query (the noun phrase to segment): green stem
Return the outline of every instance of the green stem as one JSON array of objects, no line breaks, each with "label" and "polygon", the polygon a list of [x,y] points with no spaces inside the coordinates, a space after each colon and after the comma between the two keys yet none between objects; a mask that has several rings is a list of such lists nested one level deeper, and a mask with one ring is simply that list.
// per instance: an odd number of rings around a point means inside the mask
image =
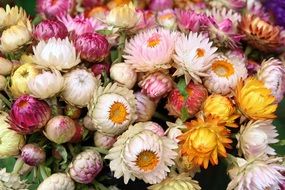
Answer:
[{"label": "green stem", "polygon": [[13,174],[17,174],[22,168],[24,164],[24,161],[20,158],[18,158],[15,164],[12,172]]},{"label": "green stem", "polygon": [[68,148],[72,156],[75,157],[76,155],[74,148],[72,145],[73,144],[68,143]]},{"label": "green stem", "polygon": [[46,179],[48,176],[45,169],[43,165],[40,165],[39,168],[40,173],[43,179]]},{"label": "green stem", "polygon": [[59,115],[58,107],[58,103],[56,95],[55,97],[52,97],[51,99],[51,103],[52,113],[54,116]]},{"label": "green stem", "polygon": [[126,34],[126,33],[127,32],[124,31],[120,32],[119,44],[118,49],[118,57],[114,62],[114,63],[118,63],[122,62],[122,57],[125,46]]},{"label": "green stem", "polygon": [[252,51],[252,48],[249,46],[247,46],[245,50],[245,57],[248,57]]},{"label": "green stem", "polygon": [[5,96],[0,93],[0,98],[10,109],[11,107],[11,103]]}]

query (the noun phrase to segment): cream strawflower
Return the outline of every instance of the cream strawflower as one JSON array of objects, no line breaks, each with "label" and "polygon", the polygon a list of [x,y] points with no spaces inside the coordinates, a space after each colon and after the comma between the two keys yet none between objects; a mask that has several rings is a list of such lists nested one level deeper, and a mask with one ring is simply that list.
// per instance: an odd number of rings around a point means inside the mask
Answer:
[{"label": "cream strawflower", "polygon": [[31,40],[31,36],[32,28],[30,21],[29,22],[28,19],[26,23],[22,22],[20,22],[16,25],[14,25],[7,29],[3,31],[0,41],[1,41],[0,50],[5,53],[8,52],[14,51],[20,48]]},{"label": "cream strawflower", "polygon": [[185,173],[183,173],[178,175],[177,175],[166,178],[165,180],[158,184],[148,187],[149,190],[200,190],[201,188],[198,183],[198,181],[194,180]]},{"label": "cream strawflower", "polygon": [[75,188],[75,184],[71,178],[66,174],[62,173],[55,173],[45,179],[39,186],[37,190],[74,190]]},{"label": "cream strawflower", "polygon": [[25,144],[25,140],[24,136],[19,134],[15,131],[9,128],[12,127],[8,124],[7,120],[8,114],[5,112],[0,111],[0,158],[4,158],[18,155],[20,150],[24,145]]},{"label": "cream strawflower", "polygon": [[125,58],[125,63],[129,64],[135,71],[140,72],[145,72],[171,68],[170,67],[171,57],[173,53],[174,49],[174,44],[178,35],[178,33],[170,31],[166,29],[159,28],[157,29],[152,29],[141,32],[135,36],[128,42],[126,44],[123,57]]},{"label": "cream strawflower", "polygon": [[110,83],[105,87],[100,87],[95,91],[92,99],[88,105],[88,116],[92,117],[92,122],[97,130],[102,133],[114,136],[120,134],[126,130],[130,124],[131,124],[135,121],[137,117],[136,112],[136,102],[135,97],[132,90],[130,90],[125,87],[120,87],[115,83]]},{"label": "cream strawflower", "polygon": [[200,78],[202,76],[207,76],[206,71],[211,67],[210,62],[215,55],[217,48],[212,46],[213,43],[209,41],[209,39],[201,34],[190,32],[188,36],[184,35],[180,36],[177,40],[175,44],[175,53],[173,57],[175,62],[176,72],[172,75],[177,76],[185,75],[186,83],[187,83],[192,79],[198,82],[202,82]]},{"label": "cream strawflower", "polygon": [[156,110],[157,104],[147,96],[140,92],[136,92],[135,94],[136,100],[136,104],[137,116],[138,116],[136,121],[147,121],[151,119],[154,114]]},{"label": "cream strawflower", "polygon": [[137,80],[137,73],[131,68],[130,68],[128,64],[124,63],[115,63],[117,64],[113,64],[110,69],[110,77],[121,86],[124,86],[130,89],[132,89],[135,84]]},{"label": "cream strawflower", "polygon": [[69,69],[79,64],[80,60],[76,53],[75,46],[74,48],[73,43],[68,40],[68,38],[62,39],[51,38],[46,42],[44,41],[40,41],[37,45],[38,46],[33,47],[34,56],[34,60],[36,64],[52,69],[62,70],[67,69]]},{"label": "cream strawflower", "polygon": [[182,135],[182,130],[183,130],[187,129],[186,124],[185,126],[183,122],[181,121],[183,120],[177,119],[175,123],[167,122],[166,123],[169,128],[166,131],[166,133],[168,137],[169,138],[173,140],[178,143],[180,141],[176,138],[181,135]]},{"label": "cream strawflower", "polygon": [[111,171],[114,171],[114,177],[117,178],[124,177],[124,183],[127,184],[129,179],[134,180],[136,178],[144,180],[147,183],[154,184],[160,182],[167,177],[167,173],[171,170],[168,168],[174,164],[174,159],[176,158],[177,154],[175,150],[177,147],[177,143],[170,139],[164,136],[160,136],[152,131],[145,128],[145,123],[141,122],[133,126],[130,126],[128,130],[120,136],[118,138],[116,142],[110,150],[108,154],[105,158],[111,160],[110,165]]},{"label": "cream strawflower", "polygon": [[211,66],[208,71],[208,75],[205,79],[204,84],[208,89],[210,92],[225,95],[229,94],[235,88],[237,84],[240,79],[245,79],[247,76],[247,70],[245,64],[245,59],[233,54],[230,53],[225,56],[221,55],[212,60],[210,63]]},{"label": "cream strawflower", "polygon": [[285,67],[283,63],[280,60],[272,58],[271,59],[263,61],[259,70],[258,69],[257,78],[260,80],[264,82],[265,87],[266,87],[272,91],[272,93],[276,98],[279,103],[282,99],[284,95],[285,89]]},{"label": "cream strawflower", "polygon": [[66,100],[69,104],[75,105],[79,107],[82,107],[87,106],[93,95],[95,90],[99,87],[100,83],[98,79],[94,77],[93,73],[86,71],[88,70],[82,69],[76,69],[64,75],[64,86],[63,91],[61,95],[65,101]]},{"label": "cream strawflower", "polygon": [[139,14],[136,12],[135,7],[133,4],[134,3],[130,3],[122,6],[118,6],[112,9],[111,10],[107,16],[106,19],[107,24],[109,24],[109,25],[121,28],[131,28],[135,26],[138,22],[140,18],[139,19]]},{"label": "cream strawflower", "polygon": [[4,90],[6,86],[7,81],[5,77],[1,75],[0,76],[0,91]]},{"label": "cream strawflower", "polygon": [[275,150],[269,146],[269,144],[273,144],[278,142],[278,139],[276,138],[278,135],[277,131],[271,120],[267,120],[263,121],[259,120],[255,121],[251,120],[246,125],[242,125],[240,129],[240,132],[236,135],[238,142],[237,147],[239,150],[239,155],[243,154],[245,158],[248,158],[262,156],[267,154],[270,155],[276,155]]},{"label": "cream strawflower", "polygon": [[6,11],[2,6],[0,9],[0,28],[7,27],[14,25],[15,25],[19,22],[26,22],[28,20],[27,15],[23,8],[15,6],[13,7],[8,6],[10,5],[6,5]]},{"label": "cream strawflower", "polygon": [[228,185],[227,190],[276,190],[280,189],[279,184],[285,181],[285,177],[281,173],[285,171],[285,166],[281,166],[282,158],[268,158],[267,160],[255,159],[249,160],[245,160],[241,158],[235,158],[235,166],[228,171],[229,174],[232,180]]},{"label": "cream strawflower", "polygon": [[59,71],[55,70],[43,70],[42,73],[39,74],[33,78],[28,82],[28,87],[31,94],[37,98],[44,99],[52,97],[61,91],[63,87],[64,83],[64,79]]}]

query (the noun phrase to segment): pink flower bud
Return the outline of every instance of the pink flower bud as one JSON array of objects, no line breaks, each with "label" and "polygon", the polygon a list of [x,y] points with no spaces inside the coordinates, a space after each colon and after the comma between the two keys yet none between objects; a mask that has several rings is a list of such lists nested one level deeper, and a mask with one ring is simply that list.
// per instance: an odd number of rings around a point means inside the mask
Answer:
[{"label": "pink flower bud", "polygon": [[74,136],[76,132],[76,125],[74,121],[70,118],[66,116],[56,116],[50,120],[47,124],[44,131],[45,136],[50,140],[55,143],[60,144],[65,143],[71,140]]},{"label": "pink flower bud", "polygon": [[18,98],[12,106],[9,117],[9,121],[12,129],[22,134],[31,134],[39,130],[46,125],[46,124],[49,120],[51,116],[51,110],[49,106],[45,101],[41,100],[39,100],[31,96],[25,95],[23,95]]},{"label": "pink flower bud", "polygon": [[36,166],[44,162],[46,158],[46,154],[44,150],[42,148],[35,144],[26,144],[21,150],[21,159],[27,164],[31,166]]},{"label": "pink flower bud", "polygon": [[54,18],[60,15],[65,15],[71,11],[73,9],[74,5],[74,0],[37,0],[36,5],[37,3],[37,11],[42,15],[48,18]]},{"label": "pink flower bud", "polygon": [[149,97],[154,99],[163,97],[169,93],[172,90],[173,86],[173,82],[170,76],[160,72],[156,72],[149,75],[141,81],[140,80],[139,85],[142,89],[141,92],[145,94]]},{"label": "pink flower bud", "polygon": [[81,35],[80,35],[74,40],[74,44],[76,49],[78,53],[80,53],[81,58],[86,60],[90,62],[95,62],[95,61],[99,62],[103,60],[104,58],[108,56],[110,47],[108,42],[106,38],[102,35],[95,33],[86,33]]},{"label": "pink flower bud", "polygon": [[95,146],[101,148],[106,149],[110,149],[116,141],[117,140],[116,137],[112,136],[109,136],[101,133],[97,131],[94,134],[94,142]]},{"label": "pink flower bud", "polygon": [[38,40],[39,42],[40,40],[49,41],[47,40],[53,37],[63,39],[66,37],[67,37],[68,33],[67,29],[63,23],[59,21],[55,20],[44,20],[36,26],[33,32],[34,38]]},{"label": "pink flower bud", "polygon": [[111,64],[102,62],[100,63],[96,63],[92,65],[91,70],[95,76],[102,75],[103,72],[106,72],[104,73],[109,74],[110,70],[110,65]]},{"label": "pink flower bud", "polygon": [[156,108],[156,103],[147,96],[140,92],[136,92],[138,93],[135,93],[136,101],[136,105],[137,115],[138,117],[136,121],[149,121],[152,117],[155,112]]},{"label": "pink flower bud", "polygon": [[157,11],[161,11],[165,9],[171,9],[173,5],[173,0],[151,0],[149,7],[152,10]]},{"label": "pink flower bud", "polygon": [[68,142],[75,143],[79,143],[82,139],[84,131],[84,129],[79,123],[75,121],[76,127],[76,131],[74,135],[70,141]]}]

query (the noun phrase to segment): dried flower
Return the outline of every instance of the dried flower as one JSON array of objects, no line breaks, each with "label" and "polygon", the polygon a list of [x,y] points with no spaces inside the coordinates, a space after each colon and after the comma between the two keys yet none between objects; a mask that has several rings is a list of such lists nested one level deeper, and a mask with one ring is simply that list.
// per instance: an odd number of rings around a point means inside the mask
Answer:
[{"label": "dried flower", "polygon": [[137,74],[128,64],[124,63],[115,63],[117,64],[113,64],[110,69],[110,77],[121,86],[128,87],[126,88],[132,89],[135,84],[137,80]]},{"label": "dried flower", "polygon": [[35,144],[26,144],[26,145],[22,147],[21,152],[21,159],[27,164],[31,166],[36,166],[44,162],[46,158],[46,154],[45,152],[42,148]]},{"label": "dried flower", "polygon": [[62,173],[54,173],[43,181],[39,186],[37,190],[64,190],[62,189],[71,190],[75,190],[75,184],[71,178],[66,174]]}]

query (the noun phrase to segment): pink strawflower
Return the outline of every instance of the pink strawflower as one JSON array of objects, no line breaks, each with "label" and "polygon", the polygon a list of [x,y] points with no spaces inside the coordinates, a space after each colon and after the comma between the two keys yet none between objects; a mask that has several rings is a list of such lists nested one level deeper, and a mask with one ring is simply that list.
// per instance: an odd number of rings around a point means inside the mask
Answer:
[{"label": "pink strawflower", "polygon": [[45,152],[42,148],[35,144],[26,144],[21,150],[21,158],[24,162],[25,163],[31,166],[36,166],[44,162],[46,158],[46,154]]},{"label": "pink strawflower", "polygon": [[176,9],[175,11],[177,19],[177,23],[180,30],[184,32],[190,32],[188,31],[199,32],[201,29],[201,27],[208,25],[209,21],[209,17],[206,15],[202,13],[201,14],[197,13],[192,10],[188,10]]},{"label": "pink strawflower", "polygon": [[139,30],[148,29],[149,29],[153,28],[157,26],[156,21],[155,13],[153,11],[147,10],[137,10],[137,12],[139,16],[139,20],[134,29],[132,30],[136,32]]},{"label": "pink strawflower", "polygon": [[168,9],[158,12],[157,17],[157,21],[159,25],[165,28],[172,29],[172,30],[176,29],[177,26],[176,21],[176,17],[175,13],[173,9]]},{"label": "pink strawflower", "polygon": [[66,15],[58,17],[58,21],[59,20],[64,23],[64,24],[67,28],[69,32],[71,32],[76,35],[80,35],[86,33],[92,33],[95,31],[103,29],[104,27],[97,19],[87,18],[86,18],[82,15],[77,15],[77,16],[73,18],[69,15]]},{"label": "pink strawflower", "polygon": [[76,37],[74,41],[74,45],[78,53],[80,53],[81,58],[86,60],[90,62],[99,62],[103,60],[104,60],[104,58],[108,56],[110,47],[108,42],[106,38],[102,35],[95,33],[85,33]]},{"label": "pink strawflower", "polygon": [[136,98],[136,106],[137,114],[138,118],[137,118],[136,122],[140,122],[152,120],[151,119],[156,110],[157,105],[155,101],[154,101],[144,94],[140,92],[137,92],[134,94]]},{"label": "pink strawflower", "polygon": [[141,92],[145,94],[149,97],[154,99],[158,99],[165,96],[172,90],[173,86],[173,82],[170,76],[161,72],[156,72],[149,75],[141,81],[140,80],[139,85],[142,89]]},{"label": "pink strawflower", "polygon": [[111,64],[102,62],[100,63],[94,63],[96,64],[92,65],[91,70],[95,76],[102,75],[104,71],[107,76],[110,72],[110,65]]},{"label": "pink strawflower", "polygon": [[59,21],[55,20],[45,20],[41,22],[35,27],[33,32],[34,38],[38,40],[39,42],[40,40],[49,41],[47,40],[53,37],[63,39],[66,37],[67,37],[68,33],[67,29],[63,23]]},{"label": "pink strawflower", "polygon": [[38,13],[48,18],[54,18],[61,15],[66,15],[73,9],[75,2],[74,4],[74,0],[37,0],[36,5],[37,3],[37,9]]},{"label": "pink strawflower", "polygon": [[151,9],[149,10],[157,11],[161,11],[165,9],[169,9],[172,8],[173,4],[173,0],[151,0],[150,3],[149,8]]},{"label": "pink strawflower", "polygon": [[14,103],[11,108],[10,114],[9,117],[9,121],[12,129],[22,134],[31,134],[39,130],[46,125],[46,124],[49,120],[51,116],[51,109],[48,104],[44,101],[43,100],[39,100],[31,96],[27,95],[23,95],[18,98]]}]

